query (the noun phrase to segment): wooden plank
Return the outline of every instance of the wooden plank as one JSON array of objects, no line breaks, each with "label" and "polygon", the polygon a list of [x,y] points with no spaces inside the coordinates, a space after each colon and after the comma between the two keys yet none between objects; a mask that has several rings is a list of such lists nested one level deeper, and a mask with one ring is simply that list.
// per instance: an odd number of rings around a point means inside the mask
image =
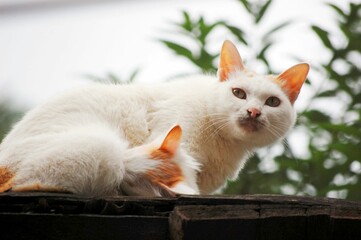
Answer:
[{"label": "wooden plank", "polygon": [[290,239],[295,240],[300,239],[304,239],[307,232],[307,221],[305,215],[305,211],[306,207],[293,206],[287,205],[261,205],[260,216],[261,221],[260,224],[259,239],[277,239],[281,240],[286,239]]},{"label": "wooden plank", "polygon": [[259,214],[257,210],[258,206],[243,205],[239,206],[229,205],[219,205],[217,206],[180,206],[176,207],[170,216],[170,231],[171,239],[241,239],[255,239],[257,235],[258,221],[257,221]]},{"label": "wooden plank", "polygon": [[348,217],[333,217],[332,220],[332,231],[333,239],[352,240],[357,240],[361,239],[361,222],[360,218]]},{"label": "wooden plank", "polygon": [[173,198],[115,197],[102,199],[85,197],[67,194],[31,193],[1,193],[0,198],[0,227],[5,230],[0,231],[0,239],[119,239],[258,239],[331,239],[361,239],[361,202],[349,201],[337,199],[310,197],[263,195],[227,196],[181,196]]},{"label": "wooden plank", "polygon": [[0,214],[0,224],[1,228],[0,237],[1,240],[12,240],[16,239],[33,240],[38,240],[42,239],[51,240],[58,240],[62,239],[75,240],[108,240],[120,239],[125,240],[142,239],[146,240],[151,239],[166,239],[168,235],[168,219],[164,217],[127,216],[105,216],[83,215],[67,215],[31,214]]},{"label": "wooden plank", "polygon": [[333,233],[330,214],[331,212],[331,207],[329,206],[312,206],[308,208],[307,208],[306,212],[307,218],[307,235],[304,239],[317,240],[322,240],[333,239],[332,234],[333,236]]}]

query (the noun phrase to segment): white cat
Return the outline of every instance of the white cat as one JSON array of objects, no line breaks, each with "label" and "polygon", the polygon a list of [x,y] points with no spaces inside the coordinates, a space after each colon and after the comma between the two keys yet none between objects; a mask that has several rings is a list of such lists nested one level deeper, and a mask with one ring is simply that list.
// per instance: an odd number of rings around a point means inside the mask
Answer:
[{"label": "white cat", "polygon": [[[161,143],[158,138],[151,143],[132,148],[128,148],[123,142],[118,140],[110,130],[105,128],[80,128],[72,134],[58,135],[56,139],[48,139],[48,146],[45,145],[39,158],[30,158],[24,159],[16,166],[16,171],[8,167],[0,167],[0,193],[7,190],[16,191],[38,191],[67,192],[86,195],[97,196],[123,195],[160,196],[173,196],[177,193],[182,194],[198,194],[199,190],[196,184],[196,174],[199,169],[199,164],[192,158],[179,148],[182,131],[179,125],[175,125],[168,133]],[[60,153],[57,148],[58,144],[67,145],[68,149],[62,148]],[[96,131],[95,135],[87,133]],[[86,137],[86,141],[79,140]],[[90,140],[93,142],[85,142]]]},{"label": "white cat", "polygon": [[[160,136],[176,122],[183,128],[182,148],[200,164],[201,168],[197,176],[197,184],[201,194],[210,194],[223,187],[228,179],[235,179],[247,159],[258,148],[271,144],[284,137],[295,123],[296,115],[293,106],[309,70],[309,65],[305,63],[295,65],[278,76],[267,76],[259,75],[246,69],[236,48],[230,41],[225,41],[221,51],[218,77],[208,76],[197,76],[160,84],[146,85],[94,85],[66,93],[29,112],[5,138],[0,146],[0,166],[15,174],[14,184],[17,184],[16,173],[27,166],[30,162],[46,162],[50,159],[61,164],[69,164],[83,158],[83,166],[74,167],[63,173],[65,179],[77,176],[79,167],[88,168],[87,162],[96,159],[99,163],[97,169],[90,169],[103,176],[108,169],[103,164],[118,163],[109,168],[124,174],[125,151],[129,148],[133,148],[147,143]],[[114,181],[121,182],[124,178],[123,174],[105,174],[108,176],[96,184],[92,188],[105,188]],[[57,166],[39,169],[39,171],[56,172]],[[90,173],[82,178],[92,178]]]}]

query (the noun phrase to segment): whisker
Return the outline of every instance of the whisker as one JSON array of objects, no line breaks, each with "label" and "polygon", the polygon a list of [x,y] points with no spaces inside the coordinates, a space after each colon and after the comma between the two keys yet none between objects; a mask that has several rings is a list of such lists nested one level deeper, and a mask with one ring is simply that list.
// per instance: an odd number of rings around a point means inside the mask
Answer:
[{"label": "whisker", "polygon": [[211,136],[211,138],[213,138],[217,135],[218,135],[220,131],[224,129],[224,128],[228,126],[229,122],[228,120],[226,121],[215,129],[215,130]]},{"label": "whisker", "polygon": [[215,138],[216,135],[229,124],[229,121],[228,116],[226,117],[222,117],[214,119],[212,119],[212,123],[200,132],[202,133],[200,134],[206,134],[204,133],[209,132],[209,137],[204,140],[204,143],[206,143],[212,139]]},{"label": "whisker", "polygon": [[284,137],[282,133],[283,131],[284,133],[284,127],[287,127],[287,124],[282,122],[279,122],[278,125],[275,125],[265,126],[266,131],[267,131],[273,136],[277,138],[282,138]]},{"label": "whisker", "polygon": [[223,127],[223,125],[227,125],[228,123],[228,119],[222,118],[224,119],[220,119],[216,121],[215,121],[204,129],[202,130],[201,134],[203,134],[207,132],[208,131],[210,131],[210,138],[209,136],[208,140],[214,137]]}]

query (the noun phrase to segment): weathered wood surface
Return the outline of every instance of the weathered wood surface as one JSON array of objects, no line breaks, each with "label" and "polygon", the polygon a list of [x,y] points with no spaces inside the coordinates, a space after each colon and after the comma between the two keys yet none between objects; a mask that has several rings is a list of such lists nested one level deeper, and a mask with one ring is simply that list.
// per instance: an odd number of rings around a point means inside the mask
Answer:
[{"label": "weathered wood surface", "polygon": [[31,193],[2,193],[0,197],[0,240],[15,239],[72,239],[76,240],[87,239],[223,239],[303,239],[361,239],[361,202],[355,202],[335,199],[303,197],[262,195],[224,196],[181,196],[177,198],[157,198],[121,197],[100,199],[83,197],[67,194]]}]

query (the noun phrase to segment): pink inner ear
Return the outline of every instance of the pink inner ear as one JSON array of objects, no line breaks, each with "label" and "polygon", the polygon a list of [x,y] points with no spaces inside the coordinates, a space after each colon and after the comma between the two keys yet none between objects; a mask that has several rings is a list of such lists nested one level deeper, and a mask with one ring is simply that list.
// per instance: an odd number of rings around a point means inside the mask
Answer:
[{"label": "pink inner ear", "polygon": [[171,153],[169,154],[174,155],[176,152],[180,144],[182,134],[182,130],[180,126],[178,124],[171,129],[165,138],[160,148],[159,149],[166,152]]},{"label": "pink inner ear", "polygon": [[220,62],[218,72],[218,76],[220,80],[220,81],[224,81],[228,79],[230,73],[235,71],[238,70],[243,70],[244,66],[240,55],[237,49],[234,44],[230,41],[226,40],[223,44],[220,57]]},{"label": "pink inner ear", "polygon": [[309,71],[309,64],[305,63],[301,63],[294,66],[288,69],[282,73],[276,78],[277,80],[288,95],[289,97],[290,102],[293,104],[296,100],[298,96],[302,86],[307,77],[307,75]]}]

